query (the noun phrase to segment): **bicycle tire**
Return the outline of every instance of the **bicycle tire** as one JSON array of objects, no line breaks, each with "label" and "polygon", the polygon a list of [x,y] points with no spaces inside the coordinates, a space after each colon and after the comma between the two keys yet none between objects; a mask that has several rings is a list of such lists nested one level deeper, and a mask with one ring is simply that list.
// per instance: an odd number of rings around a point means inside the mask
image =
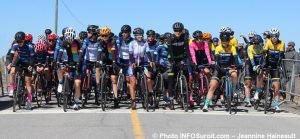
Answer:
[{"label": "bicycle tire", "polygon": [[41,90],[41,85],[40,87],[41,83],[40,77],[42,76],[38,75],[37,75],[35,85],[35,87],[36,91],[35,89],[36,95],[36,100],[38,107],[41,107],[42,103],[42,99],[43,95],[42,91],[37,91],[40,90]]},{"label": "bicycle tire", "polygon": [[63,93],[63,108],[64,112],[67,112],[67,106],[69,94],[70,92],[69,93],[70,89],[69,86],[69,82],[68,78],[64,76],[64,80],[63,91],[62,95]]},{"label": "bicycle tire", "polygon": [[186,111],[187,113],[188,109],[188,103],[189,99],[188,94],[188,88],[185,76],[183,75],[181,75],[180,78],[181,93],[182,109]]},{"label": "bicycle tire", "polygon": [[100,93],[101,97],[100,96],[101,100],[101,105],[102,111],[105,111],[106,105],[106,89],[107,85],[106,82],[107,84],[105,77],[106,77],[106,73],[105,71],[102,75],[101,80],[101,86],[100,91],[101,89]]},{"label": "bicycle tire", "polygon": [[144,95],[143,101],[146,111],[149,112],[149,94],[147,86],[147,79],[145,75],[142,75],[141,79],[142,91],[143,93],[144,91],[143,97]]},{"label": "bicycle tire", "polygon": [[227,77],[226,80],[226,89],[227,93],[226,91],[227,97],[227,105],[229,113],[230,115],[232,113],[231,102],[232,93],[231,90],[232,92],[231,87],[230,83],[231,84],[229,77]]},{"label": "bicycle tire", "polygon": [[270,95],[270,76],[268,75],[267,79],[267,83],[265,91],[265,95],[264,106],[264,114],[267,114],[268,109],[269,105],[268,103],[268,99]]}]

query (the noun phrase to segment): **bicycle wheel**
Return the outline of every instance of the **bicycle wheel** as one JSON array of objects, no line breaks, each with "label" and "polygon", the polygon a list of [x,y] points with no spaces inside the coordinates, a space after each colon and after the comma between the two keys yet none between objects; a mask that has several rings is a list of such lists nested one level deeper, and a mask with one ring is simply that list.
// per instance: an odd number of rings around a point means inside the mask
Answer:
[{"label": "bicycle wheel", "polygon": [[184,75],[181,75],[180,78],[181,93],[181,97],[182,109],[186,111],[187,113],[188,109],[188,104],[189,100],[188,93],[188,88],[186,79]]},{"label": "bicycle wheel", "polygon": [[43,96],[42,91],[43,91],[41,87],[41,78],[40,77],[42,76],[38,75],[37,74],[35,85],[36,99],[38,100],[36,100],[38,107],[40,107],[42,103],[42,98]]},{"label": "bicycle wheel", "polygon": [[238,87],[238,92],[237,93],[239,97],[238,98],[240,102],[243,102],[246,96],[245,93],[245,84],[244,80],[245,72],[244,71],[239,75],[238,80],[238,85],[237,83]]},{"label": "bicycle wheel", "polygon": [[64,112],[67,112],[67,106],[70,90],[69,85],[69,81],[67,77],[64,77],[63,94],[62,92],[63,100],[63,108]]},{"label": "bicycle wheel", "polygon": [[149,111],[149,94],[147,84],[147,80],[145,75],[142,75],[141,80],[141,87],[143,94],[143,99],[144,107],[148,113]]},{"label": "bicycle wheel", "polygon": [[232,113],[231,102],[232,98],[232,94],[231,81],[228,76],[226,79],[226,88],[227,100],[227,104],[228,110],[230,114]]},{"label": "bicycle wheel", "polygon": [[88,80],[87,82],[88,79],[86,75],[83,80],[82,87],[82,93],[81,97],[82,107],[85,107],[86,102],[87,104],[87,98],[88,100],[87,96],[88,98],[87,94],[88,90]]},{"label": "bicycle wheel", "polygon": [[269,110],[269,105],[270,91],[270,77],[268,74],[265,91],[264,106],[264,114],[267,114],[268,108]]},{"label": "bicycle wheel", "polygon": [[101,100],[101,105],[102,111],[105,111],[107,98],[106,92],[107,90],[106,91],[107,87],[106,72],[104,72],[101,78],[101,89],[100,93],[101,97],[100,96]]}]

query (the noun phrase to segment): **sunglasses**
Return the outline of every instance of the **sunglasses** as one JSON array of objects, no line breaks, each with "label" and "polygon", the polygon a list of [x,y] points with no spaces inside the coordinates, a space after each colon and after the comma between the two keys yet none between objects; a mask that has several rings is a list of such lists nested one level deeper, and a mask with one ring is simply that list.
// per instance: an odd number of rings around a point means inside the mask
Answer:
[{"label": "sunglasses", "polygon": [[182,30],[180,29],[174,29],[174,32],[182,32]]},{"label": "sunglasses", "polygon": [[290,46],[294,46],[292,45],[287,45]]},{"label": "sunglasses", "polygon": [[18,40],[15,42],[20,43],[24,43],[24,40]]},{"label": "sunglasses", "polygon": [[149,35],[146,37],[156,37],[153,35]]},{"label": "sunglasses", "polygon": [[108,35],[101,35],[101,37],[108,37]]},{"label": "sunglasses", "polygon": [[47,40],[50,42],[54,42],[56,40]]}]

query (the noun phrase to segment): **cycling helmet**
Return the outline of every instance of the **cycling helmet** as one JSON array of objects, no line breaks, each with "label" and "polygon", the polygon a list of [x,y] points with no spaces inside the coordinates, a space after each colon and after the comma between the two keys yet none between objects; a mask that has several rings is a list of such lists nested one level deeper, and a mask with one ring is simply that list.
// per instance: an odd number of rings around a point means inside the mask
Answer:
[{"label": "cycling helmet", "polygon": [[214,41],[212,42],[219,42],[219,39],[216,37],[215,36],[212,40]]},{"label": "cycling helmet", "polygon": [[55,40],[57,38],[56,34],[52,33],[48,35],[48,40]]},{"label": "cycling helmet", "polygon": [[80,39],[84,39],[87,38],[88,35],[86,31],[81,31],[79,34]]},{"label": "cycling helmet", "polygon": [[66,27],[62,29],[62,35],[64,35],[66,31],[66,29],[69,27]]},{"label": "cycling helmet", "polygon": [[274,35],[278,37],[279,37],[280,33],[278,29],[276,28],[272,28],[270,31],[270,35],[273,36]]},{"label": "cycling helmet", "polygon": [[173,25],[173,30],[183,30],[184,29],[184,25],[180,22],[175,22]]},{"label": "cycling helmet", "polygon": [[64,33],[65,39],[65,40],[72,41],[75,39],[76,35],[75,30],[73,28],[69,27],[66,29],[65,35]]},{"label": "cycling helmet", "polygon": [[147,36],[151,35],[155,36],[156,34],[154,30],[148,30],[146,33]]},{"label": "cycling helmet", "polygon": [[48,35],[52,33],[53,32],[49,29],[46,29],[45,32],[46,35]]},{"label": "cycling helmet", "polygon": [[122,33],[127,32],[131,32],[131,26],[129,25],[124,25],[121,27],[121,31]]},{"label": "cycling helmet", "polygon": [[226,32],[227,27],[226,29],[226,27],[221,27],[220,32],[220,33],[225,32]]},{"label": "cycling helmet", "polygon": [[203,34],[203,38],[208,40],[212,38],[212,35],[209,33],[208,32],[204,32]]},{"label": "cycling helmet", "polygon": [[19,33],[18,31],[15,35],[15,40],[18,41],[24,41],[25,39],[25,33],[21,31]]},{"label": "cycling helmet", "polygon": [[45,41],[41,39],[37,40],[37,42],[35,44],[35,48],[34,46],[35,50],[35,52],[38,53],[45,51],[46,51],[47,47],[47,45]]},{"label": "cycling helmet", "polygon": [[249,38],[251,38],[255,36],[257,34],[253,31],[252,31],[250,32],[249,33]]},{"label": "cycling helmet", "polygon": [[197,30],[194,32],[193,33],[193,38],[196,39],[202,39],[203,37],[203,33],[201,31]]},{"label": "cycling helmet", "polygon": [[168,32],[167,31],[164,35],[165,39],[168,39],[173,37],[172,33]]},{"label": "cycling helmet", "polygon": [[32,41],[33,37],[32,34],[26,34],[25,37],[25,41]]},{"label": "cycling helmet", "polygon": [[91,32],[96,32],[99,28],[99,26],[95,25],[90,25],[87,27],[87,31],[90,33]]},{"label": "cycling helmet", "polygon": [[164,40],[165,38],[165,34],[163,34],[159,36],[158,39],[159,40]]},{"label": "cycling helmet", "polygon": [[252,43],[255,44],[260,44],[261,42],[261,36],[259,35],[254,35],[252,39]]},{"label": "cycling helmet", "polygon": [[101,34],[99,35],[110,35],[111,33],[111,29],[108,27],[106,26],[101,28],[99,33]]},{"label": "cycling helmet", "polygon": [[38,35],[37,40],[42,40],[46,41],[46,36],[42,34],[40,35]]},{"label": "cycling helmet", "polygon": [[144,34],[144,30],[142,28],[138,27],[134,29],[133,32],[134,35],[143,35]]},{"label": "cycling helmet", "polygon": [[265,31],[263,34],[263,35],[270,36],[270,31]]},{"label": "cycling helmet", "polygon": [[220,38],[222,42],[229,41],[230,41],[231,38],[229,33],[227,32],[223,32],[221,33],[220,34]]}]

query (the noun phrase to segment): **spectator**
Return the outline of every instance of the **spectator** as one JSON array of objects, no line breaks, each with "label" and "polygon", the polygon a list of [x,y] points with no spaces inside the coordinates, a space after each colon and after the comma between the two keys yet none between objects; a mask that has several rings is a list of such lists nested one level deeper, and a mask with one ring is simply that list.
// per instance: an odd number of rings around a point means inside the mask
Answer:
[{"label": "spectator", "polygon": [[[288,46],[285,53],[285,58],[288,59],[298,60],[299,56],[299,55],[295,50],[295,43],[292,41],[288,43]],[[285,67],[287,74],[288,78],[289,76],[290,78],[291,74],[293,67],[293,62],[286,62]],[[296,69],[295,73],[298,73],[298,63],[296,63],[296,64],[295,71]]]}]

